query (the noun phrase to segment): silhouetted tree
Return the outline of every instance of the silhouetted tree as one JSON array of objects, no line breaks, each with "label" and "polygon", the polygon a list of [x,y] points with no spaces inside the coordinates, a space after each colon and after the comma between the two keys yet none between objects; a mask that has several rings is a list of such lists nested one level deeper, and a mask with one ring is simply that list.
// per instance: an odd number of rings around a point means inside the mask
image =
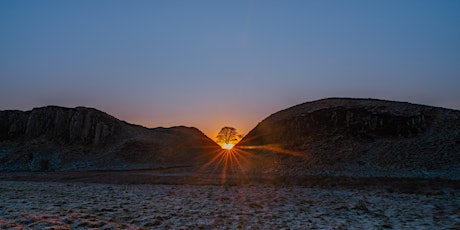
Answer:
[{"label": "silhouetted tree", "polygon": [[242,137],[242,135],[238,134],[238,133],[235,128],[231,127],[223,127],[216,137],[216,142],[226,144],[234,144],[239,141]]}]

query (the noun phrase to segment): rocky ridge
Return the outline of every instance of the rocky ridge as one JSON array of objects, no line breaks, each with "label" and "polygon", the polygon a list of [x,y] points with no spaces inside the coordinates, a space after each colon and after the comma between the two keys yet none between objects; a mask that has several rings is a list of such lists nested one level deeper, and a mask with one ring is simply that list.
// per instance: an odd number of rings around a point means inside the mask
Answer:
[{"label": "rocky ridge", "polygon": [[192,165],[206,158],[206,149],[216,149],[220,147],[195,128],[182,127],[148,129],[144,127],[127,123],[95,109],[82,107],[68,108],[53,106],[48,106],[27,111],[0,111],[0,170],[30,170],[34,171],[59,170],[93,170],[116,169],[133,169],[167,167],[172,167],[184,165]]},{"label": "rocky ridge", "polygon": [[331,98],[300,104],[271,115],[258,124],[236,147],[249,151],[257,160],[258,164],[250,165],[251,170],[286,177],[299,177],[311,175],[324,175],[362,177],[412,177],[460,179],[460,111],[408,103],[369,99]]}]

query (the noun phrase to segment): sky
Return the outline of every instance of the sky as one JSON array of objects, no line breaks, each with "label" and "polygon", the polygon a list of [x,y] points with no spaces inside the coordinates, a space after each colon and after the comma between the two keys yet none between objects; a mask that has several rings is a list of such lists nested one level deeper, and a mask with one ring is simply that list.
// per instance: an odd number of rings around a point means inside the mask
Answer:
[{"label": "sky", "polygon": [[26,110],[47,105],[95,107],[122,120],[152,128],[182,125],[196,127],[213,139],[223,126],[232,126],[245,135],[261,121],[272,113],[304,102],[330,97],[378,98],[460,109],[460,1],[431,0],[347,1],[174,1],[125,1],[109,0],[50,1],[2,0],[0,4],[0,110],[13,109]]}]

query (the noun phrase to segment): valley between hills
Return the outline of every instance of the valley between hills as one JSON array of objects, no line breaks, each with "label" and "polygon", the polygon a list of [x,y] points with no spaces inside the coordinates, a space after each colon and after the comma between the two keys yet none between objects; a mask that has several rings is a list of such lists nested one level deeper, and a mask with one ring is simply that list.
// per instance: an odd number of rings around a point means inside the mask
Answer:
[{"label": "valley between hills", "polygon": [[371,229],[456,228],[460,227],[460,111],[410,103],[371,99],[329,98],[300,104],[272,114],[262,121],[231,150],[225,150],[196,128],[180,126],[169,128],[148,128],[127,123],[96,109],[82,107],[70,108],[51,106],[36,108],[29,111],[0,111],[0,194],[3,201],[0,205],[0,228],[5,229],[26,228],[76,229],[97,228],[159,229],[274,228],[304,229],[345,228]]},{"label": "valley between hills", "polygon": [[[312,176],[332,176],[362,178],[386,177],[393,178],[438,178],[460,180],[460,111],[408,103],[369,99],[330,98],[297,105],[275,113],[263,120],[236,145],[231,154],[227,154],[213,141],[196,128],[180,126],[169,128],[148,128],[127,123],[96,109],[82,107],[68,108],[53,106],[38,108],[28,111],[0,111],[0,171],[43,172],[146,170],[169,170],[188,173],[214,174],[241,177],[297,178]],[[223,158],[228,158],[228,165],[223,163]]]}]

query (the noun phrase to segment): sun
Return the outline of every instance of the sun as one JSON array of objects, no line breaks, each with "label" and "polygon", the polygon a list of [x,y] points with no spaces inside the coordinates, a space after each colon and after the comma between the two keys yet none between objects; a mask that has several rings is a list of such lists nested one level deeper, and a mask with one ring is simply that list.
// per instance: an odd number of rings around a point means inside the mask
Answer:
[{"label": "sun", "polygon": [[233,148],[234,144],[226,143],[227,144],[223,144],[222,148],[225,149],[229,150]]}]

